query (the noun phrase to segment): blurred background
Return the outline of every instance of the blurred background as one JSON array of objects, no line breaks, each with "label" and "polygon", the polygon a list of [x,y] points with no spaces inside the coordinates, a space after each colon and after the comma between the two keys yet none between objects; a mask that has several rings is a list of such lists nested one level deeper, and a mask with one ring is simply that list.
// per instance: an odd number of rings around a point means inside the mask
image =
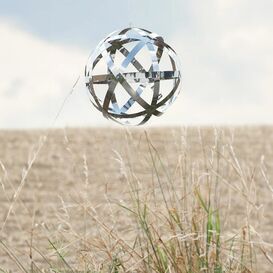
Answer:
[{"label": "blurred background", "polygon": [[[272,34],[273,24],[273,0],[211,0],[205,1],[187,0],[126,0],[113,1],[81,0],[77,1],[67,0],[24,0],[0,0],[0,76],[0,128],[46,128],[50,126],[64,99],[70,91],[78,76],[83,74],[88,56],[101,39],[113,31],[130,25],[147,29],[162,35],[169,44],[177,51],[182,63],[182,92],[172,107],[160,118],[153,117],[147,126],[186,125],[210,125],[273,124],[273,38]],[[89,101],[82,76],[73,94],[67,102],[57,122],[57,126],[77,127],[84,126],[118,126],[104,119]]]}]

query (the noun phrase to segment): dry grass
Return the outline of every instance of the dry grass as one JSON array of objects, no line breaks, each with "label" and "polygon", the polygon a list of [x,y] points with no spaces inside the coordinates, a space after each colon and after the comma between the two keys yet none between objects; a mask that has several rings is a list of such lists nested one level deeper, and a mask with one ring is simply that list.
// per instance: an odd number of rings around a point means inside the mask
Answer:
[{"label": "dry grass", "polygon": [[47,141],[39,138],[44,132],[0,132],[0,171],[1,195],[0,271],[25,272],[64,272],[216,272],[272,272],[273,237],[271,232],[273,221],[272,209],[273,201],[273,186],[270,179],[273,173],[273,128],[256,128],[214,129],[207,128],[197,129],[162,128],[145,130],[123,130],[89,129],[54,131]]}]

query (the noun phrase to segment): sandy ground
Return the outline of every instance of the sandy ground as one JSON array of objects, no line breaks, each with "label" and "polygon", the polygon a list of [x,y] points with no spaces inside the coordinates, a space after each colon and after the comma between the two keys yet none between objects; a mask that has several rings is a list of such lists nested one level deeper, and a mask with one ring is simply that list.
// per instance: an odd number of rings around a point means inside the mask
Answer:
[{"label": "sandy ground", "polygon": [[[124,175],[120,168],[119,155],[133,166],[134,171],[143,183],[149,185],[151,178],[150,160],[144,129],[136,130],[106,129],[76,129],[58,130],[50,133],[48,140],[43,146],[25,179],[23,169],[27,169],[28,165],[35,156],[39,139],[46,132],[40,131],[0,131],[0,160],[2,164],[0,171],[1,186],[0,193],[0,222],[2,227],[0,237],[14,254],[22,260],[23,264],[29,265],[31,255],[38,263],[41,259],[36,252],[31,253],[29,245],[35,245],[44,255],[49,249],[49,244],[45,236],[54,237],[56,233],[74,229],[79,232],[86,228],[81,211],[73,204],[81,202],[82,193],[103,218],[108,209],[108,199],[118,200],[123,198],[128,190]],[[250,214],[251,225],[258,231],[266,242],[273,244],[273,198],[260,172],[261,160],[263,160],[271,186],[273,178],[273,128],[265,127],[226,128],[224,135],[221,139],[222,143],[232,142],[235,152],[242,167],[246,172],[246,177],[254,177],[255,183],[254,196],[249,195],[256,207]],[[170,174],[174,174],[181,154],[186,146],[189,162],[202,162],[202,147],[197,129],[189,128],[185,134],[185,129],[179,128],[155,128],[147,130],[150,138],[168,167]],[[225,221],[225,230],[231,230],[245,226],[246,205],[238,194],[232,194],[223,186],[220,197],[220,206],[229,217]],[[11,269],[20,271],[4,249],[0,246],[0,268]],[[213,146],[215,142],[215,133],[213,129],[201,129],[206,150]],[[66,227],[63,220],[66,216],[62,207],[63,198],[74,213],[67,221],[73,227]],[[119,232],[126,232],[129,224],[124,215],[117,215],[116,223],[119,227]],[[266,265],[265,259],[260,258],[258,272],[273,272],[270,265]],[[235,185],[240,182],[227,169],[225,177]],[[96,234],[96,229],[91,222],[88,228],[89,235]],[[268,252],[273,255],[272,247]],[[88,185],[86,182],[88,168]]]}]

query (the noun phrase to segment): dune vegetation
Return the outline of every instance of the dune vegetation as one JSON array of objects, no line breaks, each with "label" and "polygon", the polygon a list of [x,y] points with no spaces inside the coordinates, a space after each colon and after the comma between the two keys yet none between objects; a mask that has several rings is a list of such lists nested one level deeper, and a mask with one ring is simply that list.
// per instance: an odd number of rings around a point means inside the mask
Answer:
[{"label": "dune vegetation", "polygon": [[114,273],[123,272],[194,273],[205,272],[209,273],[236,272],[248,273],[273,272],[273,213],[273,185],[271,180],[273,173],[273,129],[268,127],[232,128],[162,128],[125,130],[115,129],[70,129],[47,132],[39,131],[0,131],[0,165],[1,201],[0,250],[0,272],[108,272]]}]

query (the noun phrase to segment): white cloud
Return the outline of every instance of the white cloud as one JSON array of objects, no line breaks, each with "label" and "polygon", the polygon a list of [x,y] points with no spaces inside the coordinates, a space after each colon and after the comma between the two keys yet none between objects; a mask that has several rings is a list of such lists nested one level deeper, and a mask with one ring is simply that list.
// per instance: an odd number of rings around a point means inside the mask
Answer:
[{"label": "white cloud", "polygon": [[184,35],[178,31],[171,43],[182,57],[184,80],[184,86],[180,101],[169,112],[169,120],[198,124],[208,124],[212,123],[219,124],[244,124],[273,123],[273,109],[272,105],[273,99],[273,41],[272,34],[273,19],[267,18],[266,9],[263,16],[256,16],[253,23],[253,11],[262,9],[261,5],[241,0],[242,1],[212,1],[201,4],[197,1],[193,1],[191,13],[191,20],[194,24],[193,28]]},{"label": "white cloud", "polygon": [[[85,62],[89,53],[80,49],[48,42],[37,38],[30,34],[22,30],[18,26],[6,22],[0,21],[1,48],[0,53],[0,73],[1,77],[0,86],[0,127],[4,128],[15,127],[46,127],[51,125],[55,115],[65,97],[69,92],[73,84],[80,73],[83,74]],[[81,81],[78,88],[73,96],[66,106],[64,111],[65,115],[63,119],[58,122],[62,125],[80,125],[96,123],[96,119],[90,110],[91,106],[85,91],[83,81]]]},{"label": "white cloud", "polygon": [[[235,1],[215,0],[204,3],[199,1],[193,0],[190,7],[190,18],[189,29],[181,28],[179,21],[177,27],[177,33],[174,37],[167,40],[177,51],[182,60],[183,71],[183,89],[178,99],[170,109],[160,118],[153,118],[149,124],[154,125],[179,124],[212,124],[273,123],[273,42],[272,33],[273,19],[265,6],[264,17],[254,12],[263,8],[254,1],[239,0]],[[89,53],[81,49],[41,40],[13,25],[0,20],[1,49],[0,54],[0,71],[1,75],[0,88],[0,127],[41,127],[48,126],[52,121],[62,101],[70,89],[78,75],[83,72],[84,64]],[[80,82],[76,91],[66,106],[63,114],[63,118],[59,120],[59,125],[113,125],[103,118],[90,104],[87,97],[83,82]]]}]

